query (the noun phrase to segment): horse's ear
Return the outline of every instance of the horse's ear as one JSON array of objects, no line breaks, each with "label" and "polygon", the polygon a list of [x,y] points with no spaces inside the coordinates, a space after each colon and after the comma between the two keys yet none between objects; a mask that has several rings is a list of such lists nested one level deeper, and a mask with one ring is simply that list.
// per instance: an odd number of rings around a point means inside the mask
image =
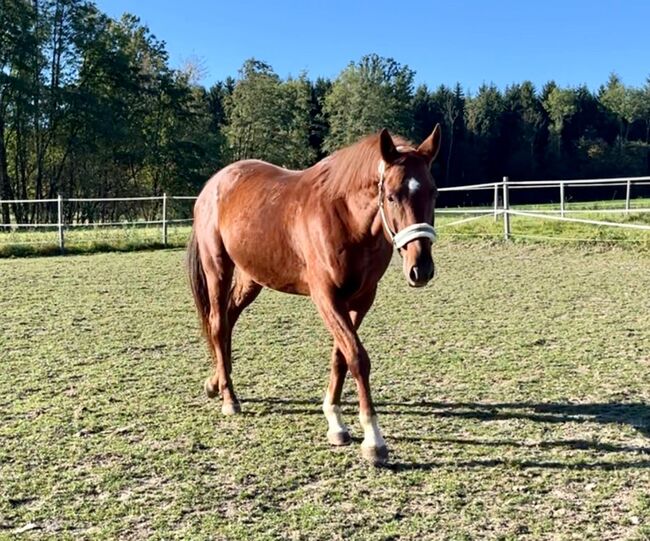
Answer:
[{"label": "horse's ear", "polygon": [[387,129],[383,128],[380,133],[380,147],[382,159],[389,164],[394,162],[398,158],[400,154],[397,150],[395,146],[392,138]]},{"label": "horse's ear", "polygon": [[430,166],[433,161],[434,161],[438,154],[441,144],[441,129],[440,124],[437,123],[431,134],[420,145],[417,150],[428,162]]}]

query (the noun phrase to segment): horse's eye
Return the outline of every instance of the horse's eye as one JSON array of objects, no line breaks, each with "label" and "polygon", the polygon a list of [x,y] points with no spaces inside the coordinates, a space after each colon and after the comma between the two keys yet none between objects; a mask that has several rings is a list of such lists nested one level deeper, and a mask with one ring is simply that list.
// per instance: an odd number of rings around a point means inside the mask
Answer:
[{"label": "horse's eye", "polygon": [[392,194],[388,194],[387,196],[387,200],[392,203],[394,203],[396,199],[395,200],[395,196]]}]

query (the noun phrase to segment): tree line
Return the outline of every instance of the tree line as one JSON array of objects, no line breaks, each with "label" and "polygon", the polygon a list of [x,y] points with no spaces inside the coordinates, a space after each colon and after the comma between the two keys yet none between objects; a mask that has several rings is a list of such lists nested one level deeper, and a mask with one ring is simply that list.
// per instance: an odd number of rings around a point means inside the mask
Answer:
[{"label": "tree line", "polygon": [[[562,88],[552,81],[537,89],[529,80],[502,89],[487,83],[470,95],[461,85],[415,86],[413,69],[391,59],[372,54],[346,66],[336,79],[279,76],[265,61],[248,59],[237,74],[207,88],[199,84],[201,67],[191,63],[172,70],[165,46],[136,16],[126,14],[116,21],[101,12],[92,2],[77,0],[0,0],[0,199],[9,199],[129,196],[175,193],[195,193],[213,172],[234,160],[255,157],[291,168],[304,168],[336,149],[383,127],[418,141],[427,136],[435,122],[443,125],[444,143],[434,172],[441,187],[497,180],[506,174],[515,180],[649,175],[650,171],[650,78],[642,88],[627,86],[615,73],[595,92],[584,86]],[[40,205],[2,205],[2,221],[39,222],[51,209]],[[68,207],[69,219],[92,221],[105,211],[91,205]]]}]

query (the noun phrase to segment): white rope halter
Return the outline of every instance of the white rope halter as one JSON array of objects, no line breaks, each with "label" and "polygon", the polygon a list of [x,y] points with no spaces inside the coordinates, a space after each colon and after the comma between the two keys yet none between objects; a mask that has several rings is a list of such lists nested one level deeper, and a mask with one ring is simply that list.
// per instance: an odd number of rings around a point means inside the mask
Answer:
[{"label": "white rope halter", "polygon": [[380,177],[378,182],[379,194],[379,210],[383,225],[393,244],[398,250],[413,240],[420,238],[428,238],[432,243],[436,241],[437,237],[436,231],[432,225],[423,222],[410,225],[395,233],[390,226],[385,215],[384,202],[384,185],[385,163],[382,159],[378,167]]}]

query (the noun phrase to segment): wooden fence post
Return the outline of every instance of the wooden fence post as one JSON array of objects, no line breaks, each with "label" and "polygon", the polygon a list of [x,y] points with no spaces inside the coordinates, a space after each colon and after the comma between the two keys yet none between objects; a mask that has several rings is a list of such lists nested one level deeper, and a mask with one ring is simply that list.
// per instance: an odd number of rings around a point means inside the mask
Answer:
[{"label": "wooden fence post", "polygon": [[57,204],[58,226],[58,237],[60,253],[64,255],[64,248],[65,250],[64,241],[64,227],[63,204],[63,199],[61,195],[62,194],[58,194]]},{"label": "wooden fence post", "polygon": [[626,194],[625,213],[629,215],[630,207],[631,187],[631,182],[628,178],[626,185]]},{"label": "wooden fence post", "polygon": [[498,219],[498,185],[495,181],[494,188],[494,192],[493,196],[494,200],[493,202],[494,214],[494,221],[496,222]]},{"label": "wooden fence post", "polygon": [[565,217],[565,186],[564,181],[560,181],[560,213],[561,217]]},{"label": "wooden fence post", "polygon": [[509,208],[510,210],[509,200],[508,177],[504,175],[503,180],[503,211],[504,233],[504,239],[509,240],[511,232],[510,225],[510,219]]}]

